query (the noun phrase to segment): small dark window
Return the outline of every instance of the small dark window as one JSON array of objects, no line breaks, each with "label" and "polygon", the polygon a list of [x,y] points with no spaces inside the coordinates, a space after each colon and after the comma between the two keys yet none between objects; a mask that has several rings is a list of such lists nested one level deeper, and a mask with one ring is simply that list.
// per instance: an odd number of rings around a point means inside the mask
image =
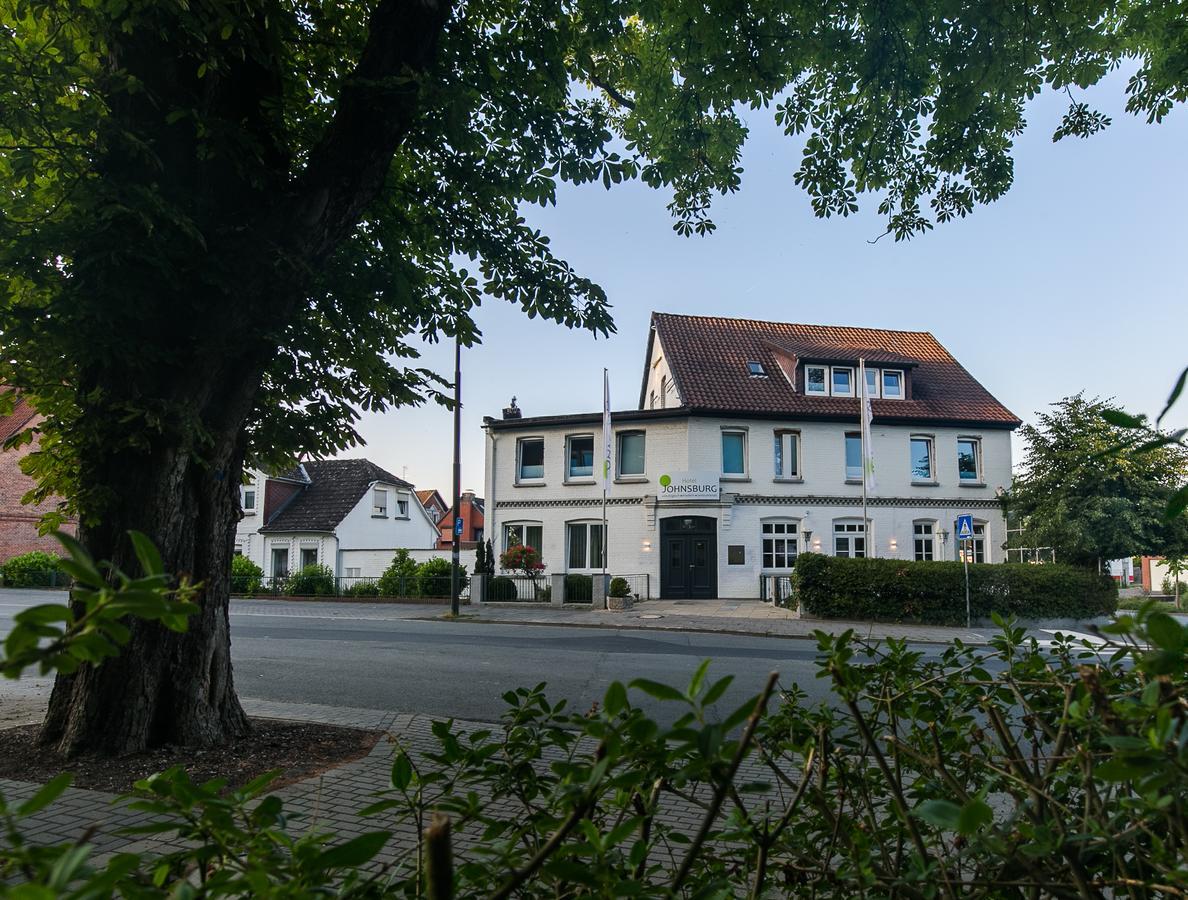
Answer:
[{"label": "small dark window", "polygon": [[764,377],[766,376],[766,372],[762,363],[755,361],[748,361],[747,365],[750,376]]},{"label": "small dark window", "polygon": [[728,565],[745,565],[745,545],[728,545]]}]

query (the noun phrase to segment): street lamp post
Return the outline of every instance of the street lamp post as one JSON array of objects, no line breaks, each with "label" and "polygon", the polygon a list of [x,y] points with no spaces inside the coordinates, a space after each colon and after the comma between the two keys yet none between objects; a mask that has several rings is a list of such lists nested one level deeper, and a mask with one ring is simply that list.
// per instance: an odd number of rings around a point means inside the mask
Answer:
[{"label": "street lamp post", "polygon": [[461,462],[460,457],[461,435],[461,372],[460,365],[461,341],[459,332],[455,338],[454,435],[453,464],[453,526],[451,584],[451,614],[456,617],[460,612],[460,588],[459,577],[461,528],[462,524],[460,516],[461,482]]}]

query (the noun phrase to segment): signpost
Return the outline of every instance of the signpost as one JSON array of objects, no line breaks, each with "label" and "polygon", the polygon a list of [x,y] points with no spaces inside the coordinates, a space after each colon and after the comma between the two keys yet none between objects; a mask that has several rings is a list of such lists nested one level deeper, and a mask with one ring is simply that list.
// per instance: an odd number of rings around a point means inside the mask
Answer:
[{"label": "signpost", "polygon": [[957,517],[957,529],[956,539],[963,543],[962,556],[964,562],[965,584],[965,592],[967,619],[967,629],[972,628],[971,619],[969,573],[969,559],[972,547],[973,534],[973,518],[971,514],[962,514]]}]

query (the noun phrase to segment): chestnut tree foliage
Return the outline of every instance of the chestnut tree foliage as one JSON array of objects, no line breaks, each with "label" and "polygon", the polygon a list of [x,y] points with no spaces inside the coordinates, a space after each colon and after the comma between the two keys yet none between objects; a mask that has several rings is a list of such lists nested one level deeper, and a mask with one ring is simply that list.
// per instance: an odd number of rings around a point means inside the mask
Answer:
[{"label": "chestnut tree foliage", "polygon": [[203,583],[202,610],[184,635],[137,622],[119,663],[59,677],[44,735],[61,750],[127,750],[160,741],[218,743],[247,728],[231,683],[226,609],[231,538],[242,466],[355,445],[357,412],[441,397],[442,380],[416,362],[415,337],[480,338],[469,313],[486,297],[519,305],[525,313],[604,335],[613,330],[608,299],[599,287],[552,252],[548,239],[523,220],[524,205],[554,203],[558,184],[638,179],[666,192],[680,234],[708,234],[711,199],[739,188],[745,110],[766,111],[805,147],[796,176],[819,216],[848,215],[868,193],[899,240],[1000,197],[1012,184],[1012,142],[1024,126],[1024,103],[1044,88],[1070,91],[1071,106],[1054,137],[1091,134],[1109,123],[1075,94],[1129,59],[1128,109],[1155,122],[1185,97],[1188,47],[1182,12],[1174,3],[1091,0],[957,4],[944,0],[764,0],[706,5],[670,0],[358,0],[0,0],[0,326],[4,339],[0,378],[24,391],[45,416],[29,466],[43,496],[58,491],[81,517],[81,538],[95,557],[129,563],[128,530],[139,530],[160,547],[166,569]]}]

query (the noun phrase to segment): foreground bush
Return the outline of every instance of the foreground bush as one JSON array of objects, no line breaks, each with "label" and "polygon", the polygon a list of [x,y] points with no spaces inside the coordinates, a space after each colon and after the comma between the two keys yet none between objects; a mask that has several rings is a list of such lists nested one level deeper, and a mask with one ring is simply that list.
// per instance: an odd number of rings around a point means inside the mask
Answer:
[{"label": "foreground bush", "polygon": [[412,558],[407,549],[401,548],[396,551],[392,562],[382,574],[378,582],[378,588],[381,596],[390,597],[401,597],[414,595],[416,588],[417,563]]},{"label": "foreground bush", "polygon": [[[921,562],[887,559],[854,559],[807,553],[797,557],[793,577],[793,596],[807,614],[824,618],[917,622],[931,624],[960,625],[966,621],[964,564],[957,562]],[[1084,619],[1113,613],[1117,605],[1117,585],[1111,578],[1065,565],[978,564],[969,566],[971,611],[974,619],[988,619],[994,614],[1027,618],[1059,618]]]},{"label": "foreground bush", "polygon": [[43,551],[33,551],[12,557],[0,566],[0,574],[6,587],[43,587],[66,586],[70,581],[60,567],[60,557]]},{"label": "foreground bush", "polygon": [[[441,557],[435,557],[418,565],[416,569],[416,580],[417,592],[420,596],[438,598],[451,596],[452,584],[451,578],[452,560]],[[464,567],[458,565],[459,590],[463,592],[470,578]]]},{"label": "foreground bush", "polygon": [[[425,754],[397,747],[389,781],[365,812],[359,835],[346,840],[310,829],[266,791],[267,777],[226,796],[219,782],[195,786],[177,769],[138,784],[135,807],[151,816],[143,831],[188,840],[185,850],[121,854],[93,867],[85,845],[36,848],[22,841],[23,820],[51,802],[68,780],[65,776],[19,807],[1,806],[0,877],[24,879],[28,896],[241,897],[819,897],[988,898],[1181,896],[1188,887],[1188,696],[1184,692],[1188,630],[1166,615],[1147,609],[1110,627],[1118,643],[1101,654],[1069,642],[1048,651],[1007,625],[988,649],[958,645],[927,656],[898,641],[877,645],[817,633],[820,672],[831,688],[831,702],[814,706],[794,684],[779,685],[774,674],[758,696],[717,709],[732,679],[709,680],[704,663],[684,691],[645,680],[612,684],[597,709],[579,714],[547,699],[543,685],[506,693],[508,708],[500,725],[470,732],[444,720],[432,724],[437,748]],[[658,722],[635,704],[644,695],[671,707]]]},{"label": "foreground bush", "polygon": [[240,555],[234,555],[231,562],[231,589],[233,593],[255,594],[260,592],[263,578],[263,570],[246,556]]}]

